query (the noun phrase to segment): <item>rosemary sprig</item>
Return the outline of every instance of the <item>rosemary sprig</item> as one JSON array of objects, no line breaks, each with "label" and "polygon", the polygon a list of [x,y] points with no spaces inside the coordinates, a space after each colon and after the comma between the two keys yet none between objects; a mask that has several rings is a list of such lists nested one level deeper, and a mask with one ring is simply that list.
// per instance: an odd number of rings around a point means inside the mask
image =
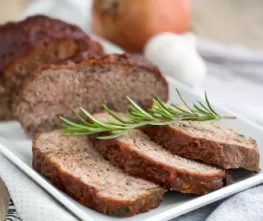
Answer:
[{"label": "rosemary sprig", "polygon": [[75,123],[64,118],[60,117],[63,123],[64,136],[81,136],[104,133],[108,133],[111,135],[98,136],[99,139],[109,139],[118,137],[134,129],[146,127],[152,125],[159,126],[172,124],[177,121],[194,121],[206,123],[218,121],[222,119],[236,119],[232,116],[220,116],[212,107],[205,92],[205,104],[197,100],[195,104],[194,103],[192,108],[185,100],[180,93],[178,89],[176,89],[178,95],[185,107],[185,109],[177,105],[173,104],[169,106],[166,105],[157,97],[153,99],[154,106],[147,111],[144,110],[130,98],[128,96],[127,98],[129,102],[129,110],[126,114],[125,117],[117,115],[105,105],[101,105],[105,111],[114,118],[114,121],[110,120],[105,122],[101,122],[84,109],[80,108],[81,112],[90,120],[87,121],[76,112],[73,108],[73,112],[79,121],[79,123]]}]

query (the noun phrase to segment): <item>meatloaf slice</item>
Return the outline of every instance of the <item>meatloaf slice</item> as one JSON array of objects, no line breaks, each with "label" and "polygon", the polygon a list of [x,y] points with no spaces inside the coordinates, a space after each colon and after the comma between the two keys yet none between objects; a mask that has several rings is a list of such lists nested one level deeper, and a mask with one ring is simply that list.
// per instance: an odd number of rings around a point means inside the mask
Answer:
[{"label": "meatloaf slice", "polygon": [[[115,139],[103,140],[96,139],[95,136],[91,138],[95,149],[98,151],[111,162],[130,174],[152,181],[168,189],[179,191],[185,193],[200,194],[204,194],[212,191],[218,189],[223,186],[223,179],[225,178],[225,174],[224,170],[202,163],[179,156],[173,154],[166,150],[161,146],[150,140],[150,138],[140,130],[134,130]],[[106,119],[113,119],[106,113],[100,113],[93,115],[104,123]]]},{"label": "meatloaf slice", "polygon": [[165,190],[155,184],[145,180],[131,176],[125,173],[112,165],[93,149],[88,137],[64,137],[61,132],[57,130],[52,132],[39,134],[35,138],[33,142],[33,168],[38,172],[48,178],[52,184],[72,197],[82,204],[99,212],[117,216],[131,216],[148,211],[151,209],[158,207],[163,198]]},{"label": "meatloaf slice", "polygon": [[[75,120],[72,108],[77,108],[82,107],[92,113],[100,111],[102,104],[106,104],[114,110],[123,112],[127,110],[128,106],[128,101],[125,96],[130,97],[143,107],[147,108],[151,106],[153,97],[157,95],[165,102],[168,98],[168,88],[167,83],[160,72],[156,69],[148,68],[141,65],[137,66],[136,64],[132,65],[121,62],[114,62],[103,60],[89,60],[76,65],[60,65],[51,67],[33,75],[25,84],[14,104],[14,113],[17,117],[25,131],[29,135],[33,135],[37,132],[49,131],[59,127],[61,122],[57,116],[63,116],[71,120]],[[141,63],[144,59],[141,57]]]},{"label": "meatloaf slice", "polygon": [[59,20],[50,18],[46,16],[38,16],[27,17],[26,19],[18,22],[11,22],[1,26],[0,31],[0,88],[4,88],[0,92],[0,110],[0,120],[7,119],[13,119],[10,109],[11,101],[24,80],[41,65],[54,63],[76,55],[81,51],[87,52],[92,55],[96,54],[100,55],[104,54],[102,47],[96,42],[91,40],[79,27],[63,22]]},{"label": "meatloaf slice", "polygon": [[199,123],[191,121],[180,121],[171,125],[158,127],[157,126],[153,126],[145,128],[144,131],[151,139],[170,151],[175,154],[198,160],[219,166],[225,169],[236,168],[244,168],[253,171],[259,171],[259,154],[256,141],[252,138],[248,138],[243,135],[238,133],[231,129],[225,128],[217,123]]}]

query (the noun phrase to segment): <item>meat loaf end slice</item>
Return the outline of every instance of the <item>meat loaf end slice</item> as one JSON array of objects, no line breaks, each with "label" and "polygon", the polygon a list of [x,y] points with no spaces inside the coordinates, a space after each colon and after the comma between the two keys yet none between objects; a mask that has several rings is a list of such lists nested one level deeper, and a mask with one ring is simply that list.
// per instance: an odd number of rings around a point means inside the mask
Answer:
[{"label": "meat loaf end slice", "polygon": [[217,165],[225,169],[236,168],[244,168],[253,171],[259,171],[259,154],[256,141],[252,138],[248,138],[230,129],[225,128],[216,123],[201,124],[190,121],[181,121],[168,126],[163,126],[159,127],[155,126],[145,128],[144,131],[152,140],[158,143],[173,153],[179,155],[194,159],[200,160],[204,162]]},{"label": "meat loaf end slice", "polygon": [[[223,179],[225,178],[225,174],[224,170],[202,163],[172,154],[156,143],[150,140],[150,138],[140,130],[134,130],[115,139],[105,140],[99,140],[92,136],[92,141],[95,148],[98,151],[111,162],[118,166],[126,172],[157,183],[166,188],[186,193],[199,194],[204,194],[212,191],[218,189],[223,186]],[[113,119],[106,113],[100,113],[93,115],[98,119],[104,122],[107,119]]]},{"label": "meat loaf end slice", "polygon": [[35,16],[31,16],[21,21],[16,22],[12,22],[4,24],[0,29],[0,38],[1,42],[0,51],[0,75],[5,73],[6,69],[8,69],[11,63],[12,63],[18,58],[35,48],[48,45],[52,41],[56,39],[78,39],[85,38],[87,35],[78,27],[62,21],[45,16],[41,15],[37,15]]},{"label": "meat loaf end slice", "polygon": [[13,110],[25,131],[29,135],[33,135],[37,132],[49,131],[59,127],[62,123],[57,116],[63,116],[71,120],[75,120],[72,108],[76,108],[78,110],[80,106],[92,113],[101,111],[101,105],[105,104],[114,110],[123,112],[128,109],[128,101],[126,95],[145,108],[151,107],[152,99],[157,95],[165,102],[168,98],[168,86],[166,81],[158,70],[154,70],[139,66],[107,61],[89,60],[76,65],[62,66],[58,65],[42,71],[33,75],[25,84],[19,96],[15,102]]},{"label": "meat loaf end slice", "polygon": [[104,55],[102,47],[99,43],[92,41],[79,27],[64,22],[57,19],[53,19],[46,16],[36,15],[38,16],[32,16],[18,22],[11,22],[1,26],[0,31],[0,84],[3,90],[0,90],[0,120],[9,119],[15,119],[10,110],[13,97],[16,96],[17,91],[26,78],[34,72],[39,66],[56,62],[76,55],[81,51],[85,50],[85,56],[88,54],[94,56],[95,54]]},{"label": "meat loaf end slice", "polygon": [[59,130],[47,133],[43,133],[36,136],[33,142],[33,166],[35,170],[49,179],[51,183],[78,201],[82,204],[99,212],[117,216],[131,216],[148,211],[158,206],[163,199],[165,190],[154,184],[145,180],[131,176],[125,173],[112,165],[107,161],[97,152],[93,149],[88,137],[64,137]]}]

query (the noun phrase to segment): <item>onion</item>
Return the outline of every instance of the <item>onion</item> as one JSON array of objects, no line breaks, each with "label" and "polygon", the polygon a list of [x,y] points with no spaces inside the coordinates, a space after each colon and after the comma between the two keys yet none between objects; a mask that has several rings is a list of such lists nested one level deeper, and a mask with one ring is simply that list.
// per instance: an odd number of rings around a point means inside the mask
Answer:
[{"label": "onion", "polygon": [[125,50],[129,52],[142,53],[145,44],[150,38],[159,33],[163,32],[184,33],[190,29],[190,0],[94,0],[92,12],[92,28],[95,33],[108,40],[118,45]]}]

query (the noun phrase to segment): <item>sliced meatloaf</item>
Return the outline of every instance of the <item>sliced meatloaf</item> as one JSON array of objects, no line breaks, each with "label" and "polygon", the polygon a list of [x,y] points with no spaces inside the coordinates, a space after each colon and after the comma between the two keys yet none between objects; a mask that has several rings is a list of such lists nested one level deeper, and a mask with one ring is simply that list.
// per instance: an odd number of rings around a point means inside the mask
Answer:
[{"label": "sliced meatloaf", "polygon": [[53,131],[53,132],[38,134],[33,141],[33,168],[48,179],[54,185],[58,188],[63,191],[82,204],[99,212],[117,216],[131,216],[148,211],[151,209],[158,207],[163,198],[165,190],[155,184],[145,180],[131,176],[125,173],[112,165],[97,152],[93,148],[88,137],[64,137],[60,131]]},{"label": "sliced meatloaf", "polygon": [[[140,57],[140,63],[136,62],[132,65],[128,63],[132,56],[118,55],[114,55],[98,60],[89,60],[76,65],[60,65],[51,67],[43,70],[35,74],[26,82],[14,104],[13,110],[15,115],[28,135],[33,135],[37,132],[49,131],[59,127],[61,122],[57,116],[62,116],[75,121],[74,115],[71,110],[74,108],[84,107],[89,112],[94,113],[101,110],[101,105],[105,104],[117,111],[126,111],[128,107],[128,101],[125,96],[130,97],[144,108],[150,107],[152,103],[152,98],[157,95],[165,102],[168,98],[168,86],[166,81],[156,67],[150,65],[144,58]],[[112,57],[116,57],[114,61],[108,60]]]},{"label": "sliced meatloaf", "polygon": [[[168,189],[179,191],[185,193],[200,194],[204,194],[212,191],[218,189],[223,186],[223,181],[225,177],[225,173],[224,170],[202,163],[179,156],[173,154],[166,150],[161,146],[154,142],[145,134],[139,130],[134,130],[115,139],[103,140],[96,139],[95,136],[91,138],[95,149],[99,151],[103,156],[115,165],[116,165],[128,173],[154,182]],[[106,112],[93,115],[98,119],[104,122],[107,119],[112,119]]]},{"label": "sliced meatloaf", "polygon": [[96,54],[101,55],[103,54],[103,49],[97,42],[93,41],[78,27],[61,21],[56,19],[52,19],[48,17],[39,15],[26,18],[27,19],[17,22],[11,22],[4,25],[0,26],[0,86],[4,90],[0,90],[0,110],[0,120],[5,119],[14,119],[10,111],[10,105],[12,97],[16,95],[17,90],[26,77],[36,70],[40,65],[53,63],[76,55],[81,51],[85,51],[92,55]]},{"label": "sliced meatloaf", "polygon": [[174,154],[183,156],[219,166],[225,169],[234,168],[244,168],[253,171],[259,171],[259,154],[256,141],[252,138],[248,138],[230,129],[225,128],[216,123],[199,123],[191,121],[180,121],[168,126],[154,126],[145,128],[144,131],[151,139],[164,147]]}]

